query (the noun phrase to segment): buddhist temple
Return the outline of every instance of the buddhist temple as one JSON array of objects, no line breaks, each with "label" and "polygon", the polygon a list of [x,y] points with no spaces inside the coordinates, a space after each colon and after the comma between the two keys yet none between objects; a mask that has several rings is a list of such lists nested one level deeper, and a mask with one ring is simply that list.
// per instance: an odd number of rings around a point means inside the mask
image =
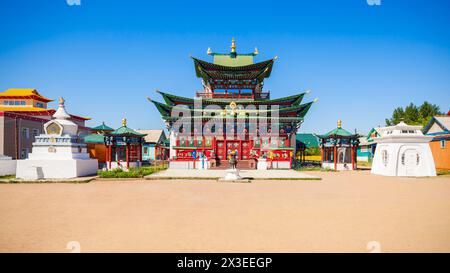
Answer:
[{"label": "buddhist temple", "polygon": [[264,89],[264,80],[270,77],[272,69],[277,57],[259,62],[253,61],[259,53],[256,48],[252,53],[241,54],[237,52],[235,40],[233,38],[230,53],[215,53],[208,47],[207,54],[213,57],[212,63],[192,57],[196,76],[201,79],[203,90],[196,93],[194,98],[182,97],[157,90],[162,97],[164,102],[160,102],[149,99],[156,107],[166,124],[169,131],[170,147],[170,168],[196,168],[195,164],[206,157],[210,168],[219,168],[227,164],[227,159],[232,151],[237,154],[238,168],[256,168],[256,160],[261,159],[268,160],[269,168],[291,168],[296,146],[296,134],[313,102],[303,103],[303,98],[308,92],[293,95],[286,97],[271,99],[271,92]]},{"label": "buddhist temple", "polygon": [[128,169],[131,167],[140,167],[142,164],[142,145],[146,134],[142,134],[128,127],[125,117],[122,121],[122,126],[111,132],[103,134],[106,146],[105,155],[107,164],[106,165],[107,169],[117,169],[115,168]]},{"label": "buddhist temple", "polygon": [[357,162],[356,157],[357,153],[357,149],[359,142],[358,140],[359,136],[358,134],[353,134],[346,130],[342,128],[342,124],[341,120],[339,120],[336,128],[327,133],[323,135],[316,135],[320,139],[320,143],[322,158],[322,168],[328,169],[341,170],[357,170]]}]

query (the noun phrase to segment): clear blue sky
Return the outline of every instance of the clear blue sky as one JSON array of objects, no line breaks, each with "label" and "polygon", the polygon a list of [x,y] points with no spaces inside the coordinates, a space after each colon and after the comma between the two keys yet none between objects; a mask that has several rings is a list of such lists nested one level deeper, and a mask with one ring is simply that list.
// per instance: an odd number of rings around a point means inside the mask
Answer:
[{"label": "clear blue sky", "polygon": [[118,127],[123,116],[132,128],[157,128],[163,126],[159,113],[146,99],[147,96],[161,100],[154,90],[158,89],[191,98],[201,87],[200,79],[196,78],[189,54],[210,61],[205,53],[208,47],[220,52],[228,52],[231,38],[236,37],[238,53],[251,52],[256,45],[260,52],[257,62],[278,55],[271,77],[265,81],[265,88],[271,92],[273,98],[291,95],[309,89],[313,90],[304,100],[319,99],[307,116],[301,131],[323,133],[336,127],[336,119],[342,119],[344,129],[366,132],[373,126],[382,125],[395,107],[404,106],[411,102],[419,104],[426,100],[439,105],[445,111],[450,110],[450,0],[381,0],[381,6],[370,6],[363,0],[245,1],[169,1],[81,0],[81,6],[68,6],[65,0],[3,0],[0,4],[0,90],[14,87],[38,89],[42,94],[51,98],[65,97],[69,113],[93,117],[88,125],[94,126],[104,121],[110,126]]}]

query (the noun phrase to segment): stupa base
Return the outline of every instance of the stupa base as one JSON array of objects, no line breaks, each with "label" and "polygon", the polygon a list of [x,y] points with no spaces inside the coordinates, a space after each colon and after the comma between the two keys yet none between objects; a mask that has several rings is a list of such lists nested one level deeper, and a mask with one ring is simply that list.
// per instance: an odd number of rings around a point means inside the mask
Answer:
[{"label": "stupa base", "polygon": [[17,160],[17,166],[16,177],[20,179],[28,180],[51,179],[65,179],[85,176],[94,175],[97,173],[98,167],[98,163],[97,159],[87,159],[83,160],[79,159],[55,160],[47,160],[27,159],[25,160]]}]

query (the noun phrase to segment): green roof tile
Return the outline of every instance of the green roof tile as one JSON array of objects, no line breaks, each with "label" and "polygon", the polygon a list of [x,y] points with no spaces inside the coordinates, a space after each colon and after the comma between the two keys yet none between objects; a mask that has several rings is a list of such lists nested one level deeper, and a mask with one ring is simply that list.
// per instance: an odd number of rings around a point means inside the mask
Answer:
[{"label": "green roof tile", "polygon": [[301,134],[297,134],[296,138],[297,142],[301,142],[301,143],[305,144],[306,148],[314,148],[319,147],[318,137],[313,134],[309,133],[303,133]]},{"label": "green roof tile", "polygon": [[84,137],[84,142],[87,143],[104,143],[104,135],[102,134],[89,134]]},{"label": "green roof tile", "polygon": [[114,129],[108,126],[103,122],[102,123],[102,124],[98,126],[92,128],[92,130],[101,131],[114,131]]},{"label": "green roof tile", "polygon": [[121,127],[110,133],[110,134],[115,135],[133,135],[142,137],[146,136],[146,134],[142,134],[132,129],[127,127],[128,126],[123,126]]}]

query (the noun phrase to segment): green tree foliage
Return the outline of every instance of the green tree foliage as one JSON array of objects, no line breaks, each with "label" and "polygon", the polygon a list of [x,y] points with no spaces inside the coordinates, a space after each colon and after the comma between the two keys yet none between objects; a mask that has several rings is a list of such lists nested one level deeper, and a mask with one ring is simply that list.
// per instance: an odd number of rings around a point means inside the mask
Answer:
[{"label": "green tree foliage", "polygon": [[439,106],[430,103],[425,101],[421,106],[417,106],[411,103],[403,109],[402,107],[397,107],[399,108],[394,109],[391,119],[386,119],[386,125],[391,126],[395,125],[402,121],[410,125],[420,125],[425,126],[428,122],[432,116],[444,114],[440,110]]}]

